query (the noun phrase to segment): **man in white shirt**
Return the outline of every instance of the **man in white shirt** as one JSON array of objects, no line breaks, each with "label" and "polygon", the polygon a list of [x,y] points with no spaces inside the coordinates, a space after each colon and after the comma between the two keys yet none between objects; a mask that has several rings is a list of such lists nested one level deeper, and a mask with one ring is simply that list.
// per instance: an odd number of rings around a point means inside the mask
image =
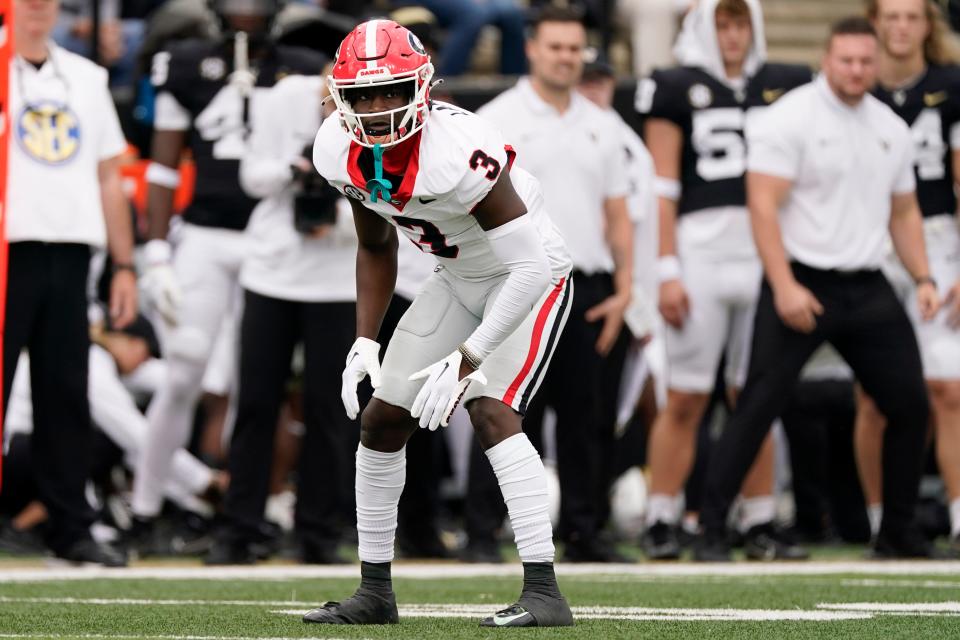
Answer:
[{"label": "man in white shirt", "polygon": [[780,413],[806,360],[824,342],[830,342],[847,362],[888,421],[884,444],[884,518],[873,550],[879,557],[929,557],[930,544],[911,526],[921,470],[928,409],[919,352],[911,323],[881,270],[888,235],[906,269],[917,284],[916,297],[920,315],[927,321],[938,311],[939,297],[929,273],[920,212],[916,197],[911,134],[902,120],[867,92],[874,85],[878,45],[874,29],[864,17],[842,19],[833,26],[822,63],[823,77],[790,93],[748,125],[748,197],[753,233],[766,276],[758,305],[748,377],[736,410],[717,444],[709,467],[701,519],[705,532],[696,556],[702,560],[720,561],[730,559],[724,531],[727,510],[774,418]]},{"label": "man in white shirt", "polygon": [[573,561],[623,561],[622,557],[595,536],[598,523],[597,491],[601,475],[600,443],[612,434],[612,423],[604,418],[616,411],[606,411],[603,374],[609,360],[622,359],[626,344],[621,338],[624,319],[632,295],[633,229],[626,203],[628,185],[623,158],[622,133],[614,116],[597,107],[575,90],[581,75],[587,34],[576,12],[555,8],[542,11],[533,27],[526,47],[532,73],[479,110],[479,114],[500,128],[516,150],[519,163],[541,181],[548,212],[567,243],[574,264],[573,279],[577,294],[572,303],[569,321],[544,382],[539,406],[533,406],[525,423],[530,430],[545,404],[555,409],[558,468],[561,488],[560,536],[566,543],[563,558]]},{"label": "man in white shirt", "polygon": [[38,491],[51,517],[46,542],[55,554],[68,560],[122,567],[127,561],[121,553],[93,541],[88,530],[94,516],[84,495],[91,430],[87,393],[89,340],[86,296],[91,247],[109,246],[113,260],[110,311],[115,327],[129,325],[137,311],[136,280],[132,264],[133,237],[128,205],[121,189],[120,156],[127,147],[107,85],[107,70],[54,45],[48,38],[59,14],[57,0],[17,0],[16,54],[10,68],[10,147],[6,202],[6,219],[9,256],[3,350],[3,405],[5,409],[21,349],[30,351],[35,411],[33,446]]}]

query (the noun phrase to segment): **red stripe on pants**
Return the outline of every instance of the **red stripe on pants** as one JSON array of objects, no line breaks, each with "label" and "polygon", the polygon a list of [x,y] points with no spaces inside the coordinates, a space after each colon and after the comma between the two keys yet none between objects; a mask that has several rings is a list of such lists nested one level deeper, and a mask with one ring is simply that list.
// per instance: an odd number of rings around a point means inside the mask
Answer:
[{"label": "red stripe on pants", "polygon": [[520,371],[508,389],[502,400],[506,405],[511,405],[521,384],[528,374],[536,358],[539,348],[547,318],[564,286],[566,278],[562,278],[550,293],[537,315],[527,356]]}]

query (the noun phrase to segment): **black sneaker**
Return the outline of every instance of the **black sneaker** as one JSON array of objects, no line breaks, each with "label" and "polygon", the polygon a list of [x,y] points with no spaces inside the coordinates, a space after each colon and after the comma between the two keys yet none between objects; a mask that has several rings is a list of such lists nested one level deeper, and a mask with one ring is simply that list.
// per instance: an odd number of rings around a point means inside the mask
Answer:
[{"label": "black sneaker", "polygon": [[888,532],[881,531],[876,537],[868,556],[873,559],[883,560],[892,559],[940,559],[942,554],[934,547],[932,543],[915,528],[911,528],[904,531],[892,534]]},{"label": "black sneaker", "polygon": [[723,532],[715,532],[705,531],[694,546],[693,555],[693,559],[698,562],[728,562],[732,561],[730,545]]},{"label": "black sneaker", "polygon": [[488,563],[499,564],[504,562],[499,545],[496,541],[490,540],[480,540],[474,541],[470,540],[467,544],[459,553],[459,559],[464,562],[471,563]]},{"label": "black sneaker", "polygon": [[24,530],[15,528],[10,524],[4,525],[0,522],[0,551],[16,555],[41,555],[45,553],[46,547],[40,535],[33,529]]},{"label": "black sneaker", "polygon": [[54,554],[59,558],[77,564],[93,564],[111,568],[126,567],[128,563],[127,554],[109,545],[96,542],[91,538],[84,538],[74,543],[63,552]]},{"label": "black sneaker", "polygon": [[361,587],[349,598],[341,602],[328,602],[316,609],[310,611],[303,616],[303,621],[307,623],[360,625],[361,624],[397,624],[399,619],[395,596],[392,591],[382,593]]},{"label": "black sneaker", "polygon": [[574,563],[631,563],[631,560],[617,551],[612,544],[602,542],[596,538],[591,538],[567,542],[564,547],[563,561]]},{"label": "black sneaker", "polygon": [[809,553],[790,539],[782,532],[776,529],[772,522],[751,527],[744,536],[744,551],[747,558],[751,560],[760,560],[764,561],[777,560],[805,560],[809,558]]},{"label": "black sneaker", "polygon": [[658,520],[654,525],[648,528],[641,542],[642,549],[649,560],[674,560],[680,557],[681,549],[678,537],[677,527]]},{"label": "black sneaker", "polygon": [[563,596],[550,596],[535,592],[524,592],[517,603],[490,616],[481,620],[480,627],[550,627],[573,626],[574,622],[569,606]]}]

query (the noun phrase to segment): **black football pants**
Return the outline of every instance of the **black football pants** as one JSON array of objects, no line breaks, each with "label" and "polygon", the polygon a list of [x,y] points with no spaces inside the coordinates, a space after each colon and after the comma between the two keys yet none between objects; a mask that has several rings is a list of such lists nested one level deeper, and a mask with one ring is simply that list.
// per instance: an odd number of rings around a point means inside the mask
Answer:
[{"label": "black football pants", "polygon": [[800,372],[810,356],[824,341],[830,342],[851,367],[860,383],[888,420],[883,443],[883,493],[884,517],[880,533],[899,534],[911,523],[917,498],[929,410],[918,347],[912,326],[886,278],[878,271],[840,272],[819,270],[795,263],[791,266],[798,282],[809,289],[825,308],[813,332],[804,335],[787,327],[776,313],[771,287],[764,281],[757,308],[748,377],[733,415],[716,444],[709,465],[701,520],[708,532],[718,535],[723,531],[727,512],[774,419],[781,414],[791,397]]},{"label": "black football pants", "polygon": [[300,540],[309,545],[335,545],[340,539],[341,492],[352,492],[353,462],[360,426],[347,418],[340,398],[341,376],[345,356],[354,340],[355,326],[355,304],[351,302],[297,302],[264,296],[247,290],[240,332],[240,359],[237,415],[230,447],[228,465],[231,481],[224,501],[224,510],[229,529],[225,537],[248,542],[256,540],[263,520],[273,458],[275,429],[289,378],[291,361],[295,346],[302,340],[304,347],[303,393],[305,432],[299,463],[295,525]]},{"label": "black football pants", "polygon": [[88,537],[94,514],[84,495],[92,443],[92,432],[88,398],[88,362],[90,341],[87,311],[87,279],[91,253],[88,245],[62,243],[16,242],[10,244],[3,349],[3,407],[6,412],[19,355],[23,347],[29,350],[34,422],[31,441],[34,479],[39,496],[50,514],[46,542],[54,552],[61,553],[77,540]]}]

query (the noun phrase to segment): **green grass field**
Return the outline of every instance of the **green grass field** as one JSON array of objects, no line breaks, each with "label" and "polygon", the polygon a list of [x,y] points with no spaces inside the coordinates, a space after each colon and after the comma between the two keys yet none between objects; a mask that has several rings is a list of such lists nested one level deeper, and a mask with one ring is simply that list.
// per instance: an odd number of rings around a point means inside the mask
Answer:
[{"label": "green grass field", "polygon": [[365,638],[470,639],[521,635],[525,637],[585,639],[672,638],[960,638],[960,563],[875,563],[836,561],[792,565],[735,564],[722,566],[643,564],[614,567],[560,566],[561,585],[575,611],[577,623],[573,629],[480,630],[477,619],[516,599],[520,582],[517,565],[396,564],[395,587],[401,607],[401,625],[385,627],[330,627],[302,624],[299,615],[319,602],[348,596],[355,586],[357,567],[322,568],[269,565],[252,569],[209,570],[198,565],[141,565],[123,571],[47,568],[37,563],[24,564],[0,563],[0,638],[75,638],[217,640],[240,638]]}]

